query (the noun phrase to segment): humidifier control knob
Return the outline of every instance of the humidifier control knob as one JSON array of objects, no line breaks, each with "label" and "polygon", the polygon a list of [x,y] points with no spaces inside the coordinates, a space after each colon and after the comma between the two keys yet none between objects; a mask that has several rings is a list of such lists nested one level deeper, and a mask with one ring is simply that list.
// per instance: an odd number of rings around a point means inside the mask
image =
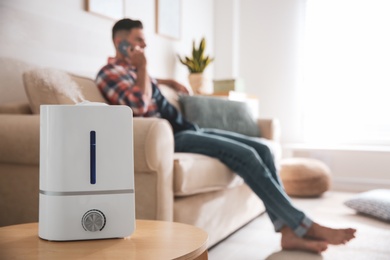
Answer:
[{"label": "humidifier control knob", "polygon": [[104,227],[106,223],[106,219],[104,214],[99,210],[95,209],[91,209],[84,214],[82,218],[82,225],[85,230],[90,232],[101,231]]}]

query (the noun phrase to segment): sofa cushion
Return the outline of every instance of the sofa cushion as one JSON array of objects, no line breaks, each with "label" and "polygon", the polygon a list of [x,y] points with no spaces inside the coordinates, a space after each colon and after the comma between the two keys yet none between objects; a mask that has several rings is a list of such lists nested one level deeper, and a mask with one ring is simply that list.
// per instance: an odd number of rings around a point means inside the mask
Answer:
[{"label": "sofa cushion", "polygon": [[34,114],[40,114],[40,104],[73,104],[84,99],[76,82],[66,73],[58,70],[45,68],[44,70],[39,68],[23,73],[23,80],[26,93],[30,103],[31,109]]},{"label": "sofa cushion", "polygon": [[243,182],[242,178],[235,174],[227,167],[218,160],[201,154],[183,153],[174,153],[174,194],[177,196],[184,196],[230,188],[235,187],[242,184]]},{"label": "sofa cushion", "polygon": [[231,131],[243,134],[245,135],[259,137],[260,133],[257,123],[251,111],[246,103],[219,98],[202,96],[181,96],[179,100],[182,108],[183,113],[188,120],[197,124],[203,128],[213,128]]},{"label": "sofa cushion", "polygon": [[8,103],[5,103],[0,105],[0,114],[31,114],[32,112],[30,106],[28,102],[12,102]]}]

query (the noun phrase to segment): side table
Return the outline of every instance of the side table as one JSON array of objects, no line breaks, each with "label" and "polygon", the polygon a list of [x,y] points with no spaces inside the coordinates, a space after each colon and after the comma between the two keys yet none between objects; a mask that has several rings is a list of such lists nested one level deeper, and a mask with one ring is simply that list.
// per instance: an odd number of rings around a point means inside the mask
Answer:
[{"label": "side table", "polygon": [[80,241],[58,242],[42,240],[38,236],[38,223],[32,223],[1,227],[0,230],[0,259],[106,259],[189,259],[208,260],[207,244],[208,236],[206,232],[196,227],[181,223],[146,220],[136,220],[136,231],[129,237],[124,238]]}]

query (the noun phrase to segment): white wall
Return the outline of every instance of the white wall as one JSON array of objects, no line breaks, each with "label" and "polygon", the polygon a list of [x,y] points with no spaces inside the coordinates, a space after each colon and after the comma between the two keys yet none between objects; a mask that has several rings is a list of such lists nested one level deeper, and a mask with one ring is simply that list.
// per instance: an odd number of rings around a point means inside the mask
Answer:
[{"label": "white wall", "polygon": [[239,44],[240,40],[240,25],[239,21],[240,13],[240,0],[215,0],[215,19],[214,23],[215,29],[215,68],[214,79],[226,79],[239,77],[239,52],[240,48]]},{"label": "white wall", "polygon": [[[111,29],[115,21],[111,19],[96,15],[85,11],[85,0],[68,0],[64,1],[46,0],[0,0],[0,56],[15,58],[34,64],[56,68],[88,76],[95,77],[96,73],[107,61],[107,57],[114,54],[111,38]],[[214,39],[213,18],[214,2],[207,0],[188,0],[182,1],[182,36],[180,40],[172,40],[155,33],[155,0],[125,0],[126,9],[125,16],[135,19],[142,19],[148,46],[146,51],[151,75],[158,77],[173,77],[188,84],[186,67],[178,63],[176,53],[189,54],[192,47],[192,39],[199,40],[202,36],[206,37],[208,44],[207,51],[213,54]],[[213,74],[212,65],[206,73]]]},{"label": "white wall", "polygon": [[240,74],[244,78],[248,92],[252,93],[259,97],[260,103],[260,115],[280,118],[282,130],[282,142],[297,142],[301,140],[301,127],[300,88],[301,78],[300,55],[304,15],[305,0],[241,0],[240,29]]},{"label": "white wall", "polygon": [[[259,115],[263,117],[277,117],[281,122],[282,130],[282,143],[298,142],[302,140],[302,123],[300,101],[301,65],[300,67],[301,43],[303,35],[303,28],[305,4],[306,0],[239,0],[238,15],[231,11],[231,7],[236,0],[228,0],[224,7],[219,6],[226,1],[216,0],[216,18],[225,20],[216,22],[216,54],[221,53],[225,62],[216,62],[216,77],[240,77],[244,80],[247,92],[257,96],[260,102]],[[233,46],[225,34],[226,27],[232,27],[228,19],[235,19],[239,42]],[[233,56],[229,57],[225,48],[230,48],[231,56],[237,51],[234,46],[239,49],[237,59],[238,64],[237,72],[226,62],[235,60]],[[227,17],[218,13],[224,8],[233,15]]]}]

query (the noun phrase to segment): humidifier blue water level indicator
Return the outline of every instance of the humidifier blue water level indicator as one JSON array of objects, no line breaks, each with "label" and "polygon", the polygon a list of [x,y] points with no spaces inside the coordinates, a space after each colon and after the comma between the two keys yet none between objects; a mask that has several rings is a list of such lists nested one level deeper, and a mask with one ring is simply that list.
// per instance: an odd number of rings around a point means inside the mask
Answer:
[{"label": "humidifier blue water level indicator", "polygon": [[96,184],[96,132],[94,131],[90,131],[90,183],[92,184]]}]

